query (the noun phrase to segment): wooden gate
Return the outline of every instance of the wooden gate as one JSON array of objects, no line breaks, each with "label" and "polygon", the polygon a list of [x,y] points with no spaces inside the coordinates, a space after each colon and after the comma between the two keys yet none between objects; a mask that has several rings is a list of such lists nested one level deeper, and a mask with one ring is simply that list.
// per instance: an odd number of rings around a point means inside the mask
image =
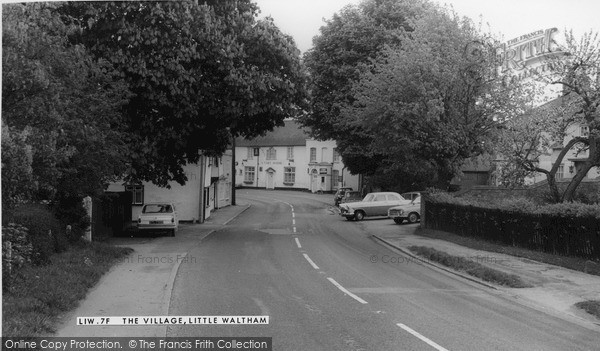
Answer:
[{"label": "wooden gate", "polygon": [[96,241],[108,237],[122,235],[131,224],[132,218],[132,192],[106,192],[101,196],[93,198],[91,223],[92,229],[92,240]]}]

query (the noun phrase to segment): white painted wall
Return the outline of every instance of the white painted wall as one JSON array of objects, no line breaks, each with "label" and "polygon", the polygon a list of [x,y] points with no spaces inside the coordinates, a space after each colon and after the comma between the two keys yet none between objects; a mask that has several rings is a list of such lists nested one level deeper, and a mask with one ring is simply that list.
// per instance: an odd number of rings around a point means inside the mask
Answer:
[{"label": "white painted wall", "polygon": [[[184,168],[188,181],[185,186],[180,185],[172,181],[170,189],[159,187],[149,182],[144,182],[144,203],[159,202],[173,202],[178,212],[179,219],[186,221],[194,221],[199,219],[199,215],[201,199],[201,189],[200,185],[201,177],[201,168],[197,165],[186,165]],[[121,192],[126,190],[122,182],[110,183],[107,191],[112,192]],[[132,205],[132,220],[136,221],[142,209],[142,205]]]}]

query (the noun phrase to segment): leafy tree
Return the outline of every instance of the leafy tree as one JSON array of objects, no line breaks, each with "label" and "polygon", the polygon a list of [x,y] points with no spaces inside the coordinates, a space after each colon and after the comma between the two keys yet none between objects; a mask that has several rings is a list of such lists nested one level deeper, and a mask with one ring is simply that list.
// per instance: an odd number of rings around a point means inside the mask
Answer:
[{"label": "leafy tree", "polygon": [[[327,54],[318,57],[320,66],[312,65],[318,74],[324,72],[319,78],[317,91],[328,82],[332,91],[328,98],[316,99],[317,106],[312,118],[319,119],[319,110],[330,115],[325,128],[306,119],[306,123],[326,132],[320,136],[334,137],[350,170],[355,173],[366,171],[380,177],[395,176],[396,188],[421,188],[434,185],[445,189],[466,158],[482,153],[489,144],[489,137],[503,119],[522,110],[524,89],[503,85],[495,70],[495,55],[491,54],[483,36],[472,23],[442,8],[425,3],[406,11],[402,28],[387,30],[388,36],[395,40],[382,41],[380,46],[363,56],[362,62],[345,65],[331,64]],[[342,86],[329,72],[337,72],[338,66],[348,69],[350,65],[356,74]],[[364,52],[350,45],[349,51],[359,53]],[[393,182],[388,181],[381,184],[390,189]],[[403,2],[391,1],[400,7]],[[322,90],[316,96],[325,95]]]},{"label": "leafy tree", "polygon": [[119,2],[66,4],[62,10],[83,27],[82,33],[72,36],[72,40],[84,43],[97,59],[106,59],[127,83],[133,96],[124,108],[126,130],[128,137],[130,167],[128,171],[128,178],[133,181],[146,180],[164,186],[172,179],[182,184],[187,181],[182,166],[199,161],[199,150],[212,154],[221,154],[234,136],[254,137],[282,123],[284,117],[295,114],[305,101],[304,77],[299,58],[299,52],[291,38],[281,33],[271,19],[256,21],[257,7],[248,0],[237,1],[181,2]]},{"label": "leafy tree", "polygon": [[4,209],[11,208],[15,205],[25,201],[30,198],[34,183],[32,171],[32,151],[30,146],[26,142],[28,131],[19,132],[2,124],[2,204]]},{"label": "leafy tree", "polygon": [[335,139],[339,141],[348,134],[340,115],[340,107],[353,103],[354,97],[351,91],[352,83],[359,79],[365,65],[377,56],[386,44],[398,44],[404,32],[411,30],[408,19],[416,15],[429,5],[422,1],[384,0],[367,0],[355,6],[351,5],[344,8],[321,28],[321,34],[313,39],[313,47],[305,55],[305,63],[310,73],[311,105],[311,112],[303,116],[301,121],[304,125],[312,128],[314,135],[320,139]]},{"label": "leafy tree", "polygon": [[[563,87],[564,95],[553,101],[509,122],[499,141],[497,148],[504,159],[501,176],[505,183],[510,183],[509,178],[515,179],[517,183],[522,184],[527,176],[537,173],[545,174],[552,198],[555,202],[572,201],[577,188],[591,168],[600,166],[600,89],[600,38],[598,33],[588,32],[579,41],[570,31],[565,36],[565,44],[561,49],[565,55],[554,55],[546,57],[545,62],[547,70],[536,72],[530,76],[543,83]],[[571,153],[588,153],[588,158],[576,169],[576,173],[562,194],[556,183],[556,175],[565,157]],[[554,154],[556,158],[553,165],[546,169],[542,163],[544,157],[549,158]],[[574,127],[587,126],[589,131],[587,136],[572,132]]]},{"label": "leafy tree", "polygon": [[[11,189],[3,195],[3,201],[11,201],[4,196],[25,200],[33,198],[52,199],[59,193],[77,196],[103,191],[103,184],[124,171],[123,150],[123,141],[119,109],[128,95],[124,85],[111,75],[110,67],[101,60],[93,60],[82,45],[75,45],[67,41],[67,36],[79,29],[75,26],[65,24],[56,11],[59,5],[50,3],[3,4],[2,107],[3,136],[7,136],[6,145],[3,137],[3,190]],[[22,153],[26,149],[26,158],[12,151]],[[20,178],[9,176],[22,172]],[[21,161],[16,162],[17,157],[23,157]]]}]

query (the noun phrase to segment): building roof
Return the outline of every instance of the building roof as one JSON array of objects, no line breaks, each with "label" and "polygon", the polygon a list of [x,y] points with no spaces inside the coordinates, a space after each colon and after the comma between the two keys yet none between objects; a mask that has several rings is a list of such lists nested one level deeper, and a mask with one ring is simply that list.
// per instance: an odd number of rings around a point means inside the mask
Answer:
[{"label": "building roof", "polygon": [[297,121],[293,120],[284,120],[284,126],[280,127],[276,127],[273,131],[267,133],[266,135],[257,137],[253,139],[236,138],[236,147],[253,147],[272,146],[306,146],[306,140],[310,138],[307,132],[303,129]]}]

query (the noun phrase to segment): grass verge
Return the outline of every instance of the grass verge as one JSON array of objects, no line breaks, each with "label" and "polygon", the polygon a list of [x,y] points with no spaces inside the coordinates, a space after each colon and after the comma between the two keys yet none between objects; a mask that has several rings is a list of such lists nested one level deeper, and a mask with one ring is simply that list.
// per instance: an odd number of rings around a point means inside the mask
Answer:
[{"label": "grass verge", "polygon": [[512,274],[508,274],[499,270],[493,269],[463,257],[450,255],[444,252],[432,248],[421,246],[410,246],[409,249],[416,254],[429,260],[468,274],[481,279],[485,281],[514,288],[519,288],[532,287],[523,281],[519,276]]},{"label": "grass verge", "polygon": [[[589,265],[590,261],[583,258],[568,256],[562,256],[538,251],[530,250],[525,248],[509,246],[476,238],[457,235],[452,233],[429,229],[419,228],[415,232],[415,234],[425,237],[443,240],[474,249],[505,254],[550,264],[586,273],[600,276],[600,263]],[[590,269],[590,265],[596,267]]]},{"label": "grass verge", "polygon": [[599,319],[600,319],[600,300],[590,300],[588,301],[584,301],[576,303],[575,306],[583,310]]},{"label": "grass verge", "polygon": [[80,243],[71,247],[68,251],[51,256],[49,264],[42,266],[26,266],[21,269],[14,278],[9,287],[3,290],[2,306],[3,312],[2,335],[18,337],[47,336],[54,332],[57,321],[59,315],[76,307],[79,301],[85,297],[88,290],[96,284],[104,273],[108,271],[111,266],[133,251],[132,249],[115,247],[100,243]]}]

